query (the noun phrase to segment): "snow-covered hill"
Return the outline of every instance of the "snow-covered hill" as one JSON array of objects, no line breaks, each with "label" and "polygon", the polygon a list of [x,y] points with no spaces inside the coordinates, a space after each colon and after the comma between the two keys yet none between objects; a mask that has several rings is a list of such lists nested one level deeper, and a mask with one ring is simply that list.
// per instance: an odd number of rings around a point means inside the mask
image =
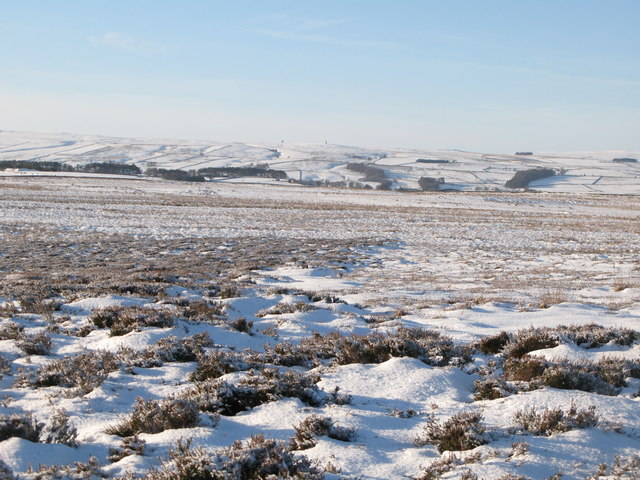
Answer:
[{"label": "snow-covered hill", "polygon": [[345,168],[349,162],[359,162],[382,168],[393,183],[393,189],[409,188],[417,189],[419,177],[444,178],[445,183],[441,188],[461,190],[485,190],[502,189],[505,183],[516,171],[540,167],[551,168],[562,174],[532,183],[529,187],[541,191],[579,193],[640,194],[640,162],[614,162],[614,158],[632,158],[640,160],[640,151],[568,152],[534,152],[530,155],[499,154],[450,150],[421,150],[365,148],[337,145],[220,143],[207,141],[159,140],[63,134],[42,134],[7,131],[0,131],[0,160],[57,161],[76,166],[94,162],[114,162],[134,164],[143,170],[149,167],[172,169],[195,170],[208,167],[233,167],[266,164],[273,169],[284,170],[291,179],[321,182],[358,182],[375,187],[376,182],[362,182],[363,174]]}]

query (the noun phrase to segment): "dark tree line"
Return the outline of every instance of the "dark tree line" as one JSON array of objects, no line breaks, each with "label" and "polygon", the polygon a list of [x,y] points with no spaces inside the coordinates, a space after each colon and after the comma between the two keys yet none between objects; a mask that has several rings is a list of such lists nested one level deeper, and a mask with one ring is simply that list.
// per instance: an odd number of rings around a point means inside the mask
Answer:
[{"label": "dark tree line", "polygon": [[417,163],[436,164],[445,164],[452,163],[448,160],[444,159],[428,159],[420,158],[416,160]]},{"label": "dark tree line", "polygon": [[176,169],[166,169],[151,167],[146,170],[145,175],[150,176],[159,177],[167,180],[180,181],[203,182],[207,180],[207,177],[225,177],[229,178],[248,177],[256,177],[271,178],[279,180],[288,178],[286,172],[279,170],[275,170],[258,167],[209,167],[197,170],[190,170],[188,171]]},{"label": "dark tree line", "polygon": [[140,168],[135,165],[122,163],[106,162],[96,162],[94,163],[90,163],[83,166],[76,167],[76,171],[79,171],[89,173],[109,174],[128,175],[140,175],[142,172]]},{"label": "dark tree line", "polygon": [[[204,168],[196,171],[192,170],[188,171],[177,169],[167,169],[152,167],[143,172],[148,176],[159,177],[167,180],[201,182],[206,181],[206,177],[244,177],[249,176],[269,178],[285,181],[288,177],[285,171],[269,169],[262,166],[253,166],[249,167],[236,167]],[[25,169],[49,172],[74,172],[121,175],[141,175],[142,171],[138,166],[124,163],[108,162],[94,162],[84,165],[73,166],[61,162],[51,161],[5,160],[0,162],[0,170],[7,169]]]},{"label": "dark tree line", "polygon": [[444,179],[440,178],[426,177],[421,177],[418,182],[420,187],[423,191],[438,191],[440,184],[444,183]]},{"label": "dark tree line", "polygon": [[525,170],[517,171],[512,178],[505,183],[505,187],[510,188],[524,188],[528,187],[529,183],[533,181],[557,175],[553,169],[547,168],[537,168]]},{"label": "dark tree line", "polygon": [[73,166],[64,164],[65,163],[51,161],[37,162],[25,160],[5,160],[0,162],[0,169],[14,168],[17,169],[27,169],[40,171],[61,172],[72,172],[76,170]]},{"label": "dark tree line", "polygon": [[153,168],[148,168],[145,172],[146,176],[159,177],[168,180],[179,181],[202,182],[206,181],[205,177],[199,175],[194,171],[187,171],[176,169],[166,169],[151,167]]},{"label": "dark tree line", "polygon": [[202,176],[213,177],[256,177],[271,178],[279,180],[284,180],[288,178],[286,172],[282,170],[269,169],[247,166],[249,167],[209,167],[197,170],[197,174]]},{"label": "dark tree line", "polygon": [[49,172],[75,172],[124,175],[138,175],[142,173],[137,166],[129,164],[110,162],[97,162],[81,165],[75,167],[61,162],[49,161],[8,160],[0,161],[0,169],[14,168],[17,169],[25,169]]},{"label": "dark tree line", "polygon": [[378,182],[383,183],[387,180],[386,175],[383,169],[375,167],[361,163],[352,162],[347,164],[347,169],[365,174],[363,180],[366,181]]}]

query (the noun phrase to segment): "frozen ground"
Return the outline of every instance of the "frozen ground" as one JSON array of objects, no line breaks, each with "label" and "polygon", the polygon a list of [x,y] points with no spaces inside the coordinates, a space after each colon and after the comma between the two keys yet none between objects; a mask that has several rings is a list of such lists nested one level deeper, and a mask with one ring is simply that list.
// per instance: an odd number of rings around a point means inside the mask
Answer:
[{"label": "frozen ground", "polygon": [[[159,140],[62,134],[41,134],[7,131],[0,131],[0,160],[57,161],[76,166],[94,162],[112,162],[134,164],[143,170],[149,167],[190,170],[212,167],[233,167],[266,164],[273,169],[284,170],[291,179],[309,181],[358,182],[375,187],[376,182],[364,182],[361,174],[345,168],[349,162],[364,162],[383,169],[389,178],[394,180],[393,189],[411,188],[417,190],[419,177],[445,178],[443,188],[459,190],[500,190],[515,171],[541,167],[551,168],[563,174],[533,183],[529,186],[539,191],[576,193],[640,194],[640,163],[614,162],[616,158],[632,158],[640,160],[640,152],[618,151],[588,152],[535,152],[531,155],[499,154],[453,150],[415,150],[367,148],[327,144],[319,145],[291,144],[286,143],[257,145],[240,143],[199,142],[167,139]],[[256,182],[265,180],[245,179],[230,181]],[[445,163],[423,163],[427,160]]]},{"label": "frozen ground", "polygon": [[[561,473],[563,478],[629,478],[640,469],[640,379],[640,197],[596,194],[471,192],[427,194],[222,183],[195,184],[109,178],[10,176],[0,178],[0,356],[1,432],[8,432],[10,419],[31,417],[51,431],[60,410],[77,432],[75,447],[62,444],[63,436],[11,434],[0,443],[0,458],[18,477],[81,476],[76,470],[29,473],[29,467],[95,462],[82,468],[97,476],[142,475],[183,438],[213,451],[260,433],[288,443],[307,416],[318,414],[353,432],[346,441],[320,434],[295,454],[315,460],[328,478],[354,477],[371,478],[548,478]],[[264,366],[316,380],[315,402],[304,395],[271,392],[260,404],[239,412],[200,409],[194,424],[137,433],[145,448],[117,459],[112,449],[123,449],[123,439],[110,428],[131,415],[136,397],[154,400],[188,398],[197,382],[245,385],[253,378],[260,386],[270,383]],[[47,366],[70,362],[88,352],[96,358],[111,351],[113,364],[95,384],[70,384],[58,375],[41,381]],[[454,449],[442,447],[425,433],[461,412],[479,413],[476,442]],[[527,412],[556,418],[555,428],[544,432],[518,422]],[[192,355],[175,355],[175,342],[205,333],[210,337]],[[400,327],[433,332],[433,338],[414,341],[429,351],[417,354]],[[205,380],[190,375],[221,360],[227,358],[232,366]],[[333,331],[358,340],[358,346],[326,348]],[[400,347],[363,352],[377,336],[394,339]],[[482,341],[507,331],[500,347]],[[89,147],[69,144],[56,147],[90,152]],[[45,344],[40,352],[29,345]]]}]

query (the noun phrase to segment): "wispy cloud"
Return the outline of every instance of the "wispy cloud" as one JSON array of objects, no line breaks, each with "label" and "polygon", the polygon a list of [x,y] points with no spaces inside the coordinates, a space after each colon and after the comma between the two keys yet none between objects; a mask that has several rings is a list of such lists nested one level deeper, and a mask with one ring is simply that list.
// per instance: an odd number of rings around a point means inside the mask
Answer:
[{"label": "wispy cloud", "polygon": [[295,41],[349,47],[380,48],[398,48],[399,44],[392,42],[354,38],[353,35],[346,34],[342,31],[336,31],[337,27],[352,23],[352,20],[343,18],[333,19],[294,17],[284,14],[276,14],[261,18],[257,23],[261,24],[251,30],[255,33],[272,38]]},{"label": "wispy cloud", "polygon": [[93,45],[104,46],[128,51],[131,52],[143,52],[164,53],[168,52],[165,46],[137,39],[127,34],[116,32],[109,32],[101,35],[88,37],[88,39]]},{"label": "wispy cloud", "polygon": [[314,29],[320,29],[327,28],[343,24],[349,23],[352,21],[348,19],[323,19],[303,18],[305,19],[300,19],[299,23],[303,28]]},{"label": "wispy cloud", "polygon": [[483,64],[472,62],[464,62],[462,63],[454,63],[455,66],[466,69],[489,70],[499,70],[505,72],[529,75],[535,75],[540,77],[544,77],[556,80],[563,80],[575,83],[588,83],[606,85],[613,87],[640,87],[640,82],[634,79],[606,77],[593,75],[577,74],[552,71],[547,69],[524,66],[492,64]]},{"label": "wispy cloud", "polygon": [[559,73],[547,70],[522,67],[515,69],[525,73],[530,73],[561,80],[566,80],[576,82],[585,82],[621,87],[640,87],[640,82],[633,79],[607,77],[588,75],[580,75],[564,73]]},{"label": "wispy cloud", "polygon": [[398,44],[391,42],[360,40],[355,40],[326,35],[316,34],[308,34],[279,30],[256,29],[255,32],[259,34],[273,38],[313,43],[350,47],[388,48],[398,47]]}]

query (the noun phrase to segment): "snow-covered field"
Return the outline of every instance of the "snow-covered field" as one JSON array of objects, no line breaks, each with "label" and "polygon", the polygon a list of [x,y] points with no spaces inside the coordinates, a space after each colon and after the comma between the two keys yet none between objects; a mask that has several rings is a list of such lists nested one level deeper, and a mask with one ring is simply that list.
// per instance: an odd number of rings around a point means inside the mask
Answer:
[{"label": "snow-covered field", "polygon": [[[535,187],[548,193],[463,192],[413,193],[317,188],[289,184],[195,183],[89,177],[7,175],[0,178],[0,459],[19,478],[143,475],[166,462],[157,479],[175,467],[168,456],[208,466],[208,478],[250,478],[250,457],[267,470],[265,452],[279,459],[271,472],[282,478],[284,465],[301,477],[401,479],[408,478],[633,478],[640,470],[640,200],[636,165],[611,163],[613,157],[639,155],[632,152],[533,157],[600,180],[591,186],[568,177]],[[267,161],[274,168],[326,175],[328,162],[344,163],[348,155],[380,156],[375,162],[419,176],[418,169],[445,168],[440,175],[466,187],[502,185],[525,160],[460,152],[379,152],[331,146],[308,147],[154,143],[134,145],[103,138],[73,137],[64,145],[60,138],[32,137],[4,131],[0,159],[48,159],[72,163],[111,160],[185,168],[188,162],[211,165]],[[452,164],[418,165],[415,158],[451,158]],[[214,477],[215,468],[236,473]]]},{"label": "snow-covered field", "polygon": [[[613,159],[628,158],[640,160],[640,152],[618,151],[590,152],[527,152],[532,155],[501,154],[450,150],[418,150],[367,148],[327,144],[313,145],[280,143],[260,145],[203,141],[138,139],[66,134],[40,134],[6,131],[0,131],[0,160],[56,161],[75,166],[95,162],[111,162],[133,164],[144,170],[150,167],[169,169],[196,170],[209,167],[239,167],[268,164],[271,169],[284,170],[291,179],[321,182],[357,182],[375,187],[376,183],[362,180],[363,174],[345,168],[349,162],[363,162],[382,169],[393,182],[393,189],[418,189],[419,177],[444,178],[445,183],[441,188],[460,190],[500,190],[516,171],[542,167],[551,168],[562,174],[532,183],[529,187],[539,191],[579,193],[640,194],[640,162],[614,162]],[[247,179],[234,181],[254,182],[265,180]],[[445,163],[422,163],[426,160]]]}]

